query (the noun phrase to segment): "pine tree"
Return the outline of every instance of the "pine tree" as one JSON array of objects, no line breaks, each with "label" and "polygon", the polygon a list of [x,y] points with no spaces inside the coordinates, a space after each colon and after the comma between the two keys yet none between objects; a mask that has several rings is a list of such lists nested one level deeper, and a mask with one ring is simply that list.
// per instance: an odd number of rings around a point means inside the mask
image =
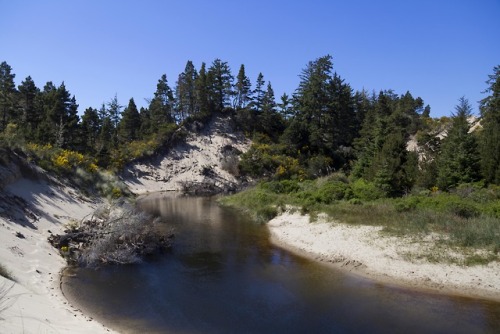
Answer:
[{"label": "pine tree", "polygon": [[480,138],[480,148],[482,173],[487,183],[491,183],[500,184],[500,65],[493,68],[493,74],[489,76],[487,83],[489,86],[485,93],[490,93],[490,95],[483,99],[480,104],[482,130]]},{"label": "pine tree", "polygon": [[196,100],[195,108],[195,112],[200,115],[208,115],[210,111],[210,107],[208,87],[208,80],[206,71],[206,67],[205,63],[202,63],[198,76],[195,82],[195,102]]},{"label": "pine tree", "polygon": [[16,89],[14,81],[15,75],[12,71],[12,68],[5,61],[0,64],[0,111],[1,115],[0,124],[0,131],[2,131],[6,128],[7,124],[11,121],[15,122],[17,117],[16,112]]},{"label": "pine tree", "polygon": [[167,124],[175,122],[172,113],[175,102],[172,90],[171,89],[168,84],[167,78],[164,73],[159,80],[157,86],[154,96],[150,103],[149,108],[151,124],[150,133],[156,133]]},{"label": "pine tree", "polygon": [[79,144],[79,127],[78,106],[75,97],[71,97],[70,93],[66,88],[64,82],[58,88],[51,82],[47,82],[41,95],[43,114],[43,119],[38,128],[37,135],[39,142],[52,144],[57,147],[75,149]]},{"label": "pine tree", "polygon": [[196,95],[195,84],[198,77],[198,74],[192,62],[188,61],[185,68],[184,72],[179,75],[175,92],[176,96],[176,102],[177,104],[175,109],[177,114],[177,122],[180,122],[191,115],[195,114],[196,100]]},{"label": "pine tree", "polygon": [[43,114],[39,104],[40,94],[40,90],[36,86],[30,75],[18,86],[19,96],[19,105],[21,112],[21,116],[20,125],[26,139],[33,141],[35,140],[36,130],[43,117]]},{"label": "pine tree", "polygon": [[140,115],[134,100],[132,97],[129,101],[128,106],[124,110],[119,125],[118,129],[118,133],[119,139],[121,143],[126,143],[138,139],[138,134],[140,129],[141,123]]},{"label": "pine tree", "polygon": [[111,152],[116,145],[114,142],[115,134],[114,136],[115,130],[109,114],[102,119],[102,124],[99,135],[97,145],[97,157],[101,166],[106,167],[110,165],[110,160]]},{"label": "pine tree", "polygon": [[256,87],[254,91],[253,92],[252,100],[250,104],[250,107],[253,111],[257,118],[260,113],[261,113],[262,109],[263,102],[266,91],[265,90],[265,82],[264,77],[262,73],[259,73],[256,82]]},{"label": "pine tree", "polygon": [[[413,159],[409,161],[409,153],[406,148],[406,141],[402,131],[397,131],[388,135],[380,151],[376,153],[371,167],[374,172],[373,182],[388,196],[399,196],[410,190],[413,183],[413,175],[409,175],[409,170],[414,170],[416,167],[416,161]],[[413,163],[410,166],[409,162]]]},{"label": "pine tree", "polygon": [[236,110],[245,108],[251,100],[251,83],[245,72],[245,66],[242,64],[240,67],[237,77],[237,80],[234,89],[234,96],[233,106]]},{"label": "pine tree", "polygon": [[284,123],[282,118],[277,112],[276,108],[277,106],[275,100],[274,91],[270,82],[268,82],[267,88],[262,99],[262,108],[261,112],[258,116],[259,124],[259,130],[275,140],[277,139],[282,132],[284,128]]},{"label": "pine tree", "polygon": [[448,189],[453,188],[462,183],[476,182],[479,178],[479,157],[476,139],[474,134],[469,133],[470,126],[468,119],[471,115],[472,109],[466,97],[459,98],[459,103],[456,107],[456,112],[452,118],[452,125],[442,142],[440,155],[437,162],[438,171],[437,182],[438,187],[442,189]]},{"label": "pine tree", "polygon": [[121,116],[121,111],[123,107],[123,106],[119,104],[117,97],[117,93],[107,104],[107,114],[108,114],[111,121],[114,129],[117,129]]},{"label": "pine tree", "polygon": [[97,149],[96,145],[100,131],[101,123],[99,117],[98,111],[95,109],[90,107],[85,110],[81,120],[81,127],[83,150],[90,153],[95,153]]},{"label": "pine tree", "polygon": [[222,111],[225,107],[229,107],[231,104],[230,102],[233,95],[233,77],[229,66],[227,62],[224,62],[219,59],[213,60],[213,62],[207,73],[207,82],[209,89],[209,100],[213,109],[212,111]]},{"label": "pine tree", "polygon": [[293,115],[292,102],[289,96],[285,93],[280,97],[280,101],[282,101],[278,104],[279,110],[279,111],[284,120],[288,120],[292,118]]},{"label": "pine tree", "polygon": [[150,135],[152,126],[151,125],[151,120],[150,113],[148,108],[141,107],[139,114],[140,116],[140,125],[141,123],[140,129],[138,135],[139,139],[143,139]]}]

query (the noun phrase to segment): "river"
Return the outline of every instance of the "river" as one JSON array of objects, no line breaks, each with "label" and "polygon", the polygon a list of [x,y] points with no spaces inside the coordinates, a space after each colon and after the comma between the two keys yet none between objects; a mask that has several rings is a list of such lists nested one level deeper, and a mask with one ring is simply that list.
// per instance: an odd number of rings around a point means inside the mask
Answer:
[{"label": "river", "polygon": [[63,278],[63,292],[69,300],[106,325],[123,333],[497,333],[500,329],[500,303],[452,296],[430,294],[397,288],[347,274],[329,266],[294,255],[271,244],[266,226],[254,223],[232,209],[219,207],[213,199],[157,195],[143,198],[139,204],[143,210],[162,217],[166,229],[173,227],[176,234],[172,250],[136,265],[114,266],[98,269],[74,269]]}]

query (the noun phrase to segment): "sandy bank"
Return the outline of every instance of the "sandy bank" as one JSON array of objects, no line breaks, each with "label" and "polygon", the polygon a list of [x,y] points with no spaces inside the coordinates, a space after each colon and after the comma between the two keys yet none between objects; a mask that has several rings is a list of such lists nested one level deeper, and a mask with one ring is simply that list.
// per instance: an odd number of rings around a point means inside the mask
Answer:
[{"label": "sandy bank", "polygon": [[335,266],[359,275],[388,283],[432,291],[500,301],[500,262],[493,262],[487,265],[466,267],[452,264],[432,263],[419,257],[431,244],[433,240],[414,240],[388,236],[380,234],[381,228],[372,226],[352,226],[329,221],[323,215],[315,222],[310,222],[309,216],[294,212],[287,211],[268,223],[272,241],[282,247],[323,262],[330,263]]},{"label": "sandy bank", "polygon": [[238,153],[246,152],[249,148],[251,143],[241,132],[237,131],[229,116],[218,116],[211,120],[201,132],[189,132],[185,142],[178,143],[163,155],[159,155],[147,161],[136,162],[126,167],[123,173],[123,180],[130,190],[138,195],[164,191],[179,191],[183,189],[183,185],[190,183],[197,185],[205,183],[213,183],[215,189],[225,189],[239,186],[240,180],[230,171],[237,167]]},{"label": "sandy bank", "polygon": [[0,333],[108,333],[112,332],[91,318],[86,316],[78,309],[70,305],[62,294],[60,287],[60,274],[66,263],[46,240],[51,233],[61,233],[66,222],[79,221],[92,212],[97,204],[83,198],[72,188],[45,181],[20,178],[4,188],[1,193],[2,203],[0,214],[0,264],[9,271],[16,281],[15,283],[0,276],[0,287],[10,287],[4,305],[8,307],[0,315]]}]

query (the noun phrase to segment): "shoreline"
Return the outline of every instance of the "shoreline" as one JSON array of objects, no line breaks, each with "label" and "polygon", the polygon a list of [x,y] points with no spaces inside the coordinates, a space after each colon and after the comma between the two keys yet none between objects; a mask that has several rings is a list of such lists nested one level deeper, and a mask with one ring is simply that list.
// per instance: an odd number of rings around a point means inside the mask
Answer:
[{"label": "shoreline", "polygon": [[2,189],[3,208],[8,210],[8,215],[0,215],[0,264],[15,280],[14,282],[0,275],[0,287],[9,288],[4,300],[6,308],[0,313],[0,322],[1,332],[6,334],[27,333],[117,333],[94,319],[68,300],[61,289],[62,274],[67,266],[66,262],[50,244],[47,237],[51,234],[60,234],[64,228],[65,224],[78,222],[91,214],[99,203],[94,202],[80,196],[76,189],[54,182],[20,177]]},{"label": "shoreline", "polygon": [[398,288],[407,289],[428,293],[486,300],[494,302],[500,302],[500,262],[494,262],[484,265],[469,267],[443,263],[431,263],[425,260],[419,259],[410,260],[407,255],[411,253],[417,255],[425,249],[426,244],[399,237],[385,236],[380,235],[381,228],[373,226],[355,226],[334,222],[321,215],[316,222],[309,222],[309,216],[294,212],[287,211],[276,217],[267,223],[270,234],[270,242],[286,250],[353,275]]}]

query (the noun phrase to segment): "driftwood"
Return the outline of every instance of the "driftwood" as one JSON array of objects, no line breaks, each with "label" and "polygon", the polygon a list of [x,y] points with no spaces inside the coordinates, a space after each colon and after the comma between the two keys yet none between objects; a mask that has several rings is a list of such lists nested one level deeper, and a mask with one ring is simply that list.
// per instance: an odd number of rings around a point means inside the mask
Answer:
[{"label": "driftwood", "polygon": [[143,256],[156,253],[171,248],[173,235],[173,231],[160,233],[158,228],[159,220],[123,203],[122,206],[109,211],[100,210],[98,216],[82,222],[79,227],[73,227],[61,235],[50,235],[48,239],[51,244],[60,251],[61,255],[71,264],[77,264],[83,266],[97,266],[110,263],[121,264],[139,262]]}]

